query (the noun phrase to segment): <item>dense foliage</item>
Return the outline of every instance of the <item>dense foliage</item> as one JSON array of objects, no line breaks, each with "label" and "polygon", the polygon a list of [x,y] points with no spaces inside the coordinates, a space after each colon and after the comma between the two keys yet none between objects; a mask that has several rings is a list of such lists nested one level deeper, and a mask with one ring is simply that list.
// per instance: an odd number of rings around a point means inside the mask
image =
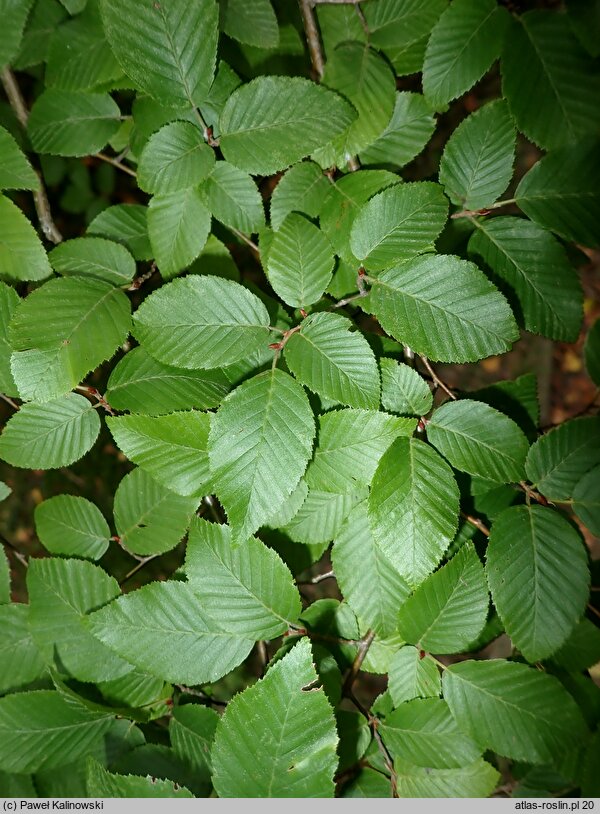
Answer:
[{"label": "dense foliage", "polygon": [[[551,429],[542,428],[533,372],[472,392],[448,387],[440,363],[472,363],[505,353],[532,334],[574,343],[582,329],[583,295],[575,266],[600,243],[600,38],[598,2],[537,3],[484,0],[371,0],[361,2],[227,0],[0,0],[0,63],[6,99],[0,113],[0,383],[8,417],[0,437],[4,499],[28,469],[72,473],[40,496],[32,522],[46,554],[27,559],[8,538],[0,566],[0,793],[20,796],[423,797],[598,793],[600,690],[587,671],[600,660],[600,632],[588,612],[592,564],[582,534],[600,534],[600,419],[593,408]],[[110,483],[120,473],[111,517],[85,491],[85,483]],[[600,388],[600,328],[597,322],[586,340],[586,370]],[[26,565],[27,603],[11,601],[10,566],[15,580]]]}]

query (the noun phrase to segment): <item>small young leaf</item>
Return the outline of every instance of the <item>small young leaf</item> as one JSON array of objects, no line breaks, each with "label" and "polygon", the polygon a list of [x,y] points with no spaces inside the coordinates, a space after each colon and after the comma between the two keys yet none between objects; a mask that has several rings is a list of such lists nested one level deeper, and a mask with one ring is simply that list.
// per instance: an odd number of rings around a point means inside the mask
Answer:
[{"label": "small young leaf", "polygon": [[408,91],[396,92],[395,106],[392,117],[383,133],[369,146],[358,154],[362,165],[382,165],[400,168],[406,165],[421,152],[431,137],[435,129],[435,119],[429,106],[423,96]]},{"label": "small young leaf", "polygon": [[441,16],[434,27],[427,45],[423,70],[423,88],[425,96],[436,109],[441,109],[448,103],[471,88],[491,66],[500,54],[505,31],[510,18],[507,12],[492,0],[455,0]]},{"label": "small young leaf", "polygon": [[415,766],[404,760],[395,761],[394,766],[397,778],[397,788],[399,796],[411,798],[485,798],[490,796],[496,787],[500,778],[499,772],[485,760],[479,759],[471,764],[453,769],[433,769]]},{"label": "small young leaf", "polygon": [[268,338],[269,315],[261,300],[238,283],[209,276],[192,275],[170,283],[148,297],[134,315],[134,334],[146,351],[163,363],[187,369],[210,368],[233,364],[266,344]]},{"label": "small young leaf", "polygon": [[531,447],[527,456],[526,466],[527,476],[545,496],[552,500],[567,500],[572,497],[574,489],[583,475],[600,461],[600,419],[596,417],[583,417],[567,421],[540,437]]},{"label": "small young leaf", "polygon": [[289,305],[294,307],[305,308],[319,300],[330,282],[334,266],[334,257],[331,245],[322,231],[302,215],[291,213],[286,218],[274,235],[268,253],[266,272],[270,283],[276,293]]},{"label": "small young leaf", "polygon": [[407,365],[390,358],[380,358],[380,364],[382,383],[382,405],[385,409],[405,415],[422,416],[429,412],[433,404],[433,396],[427,382],[413,369]]},{"label": "small young leaf", "polygon": [[439,179],[444,186],[447,195],[456,204],[470,210],[483,209],[496,201],[505,190],[512,176],[515,153],[516,131],[505,100],[497,100],[486,105],[463,121],[455,130],[446,145],[440,162]]},{"label": "small young leaf", "polygon": [[439,696],[441,692],[441,680],[438,668],[432,658],[423,654],[416,648],[410,645],[404,645],[392,658],[389,669],[389,691],[395,707],[413,699]]},{"label": "small young leaf", "polygon": [[372,350],[363,336],[358,332],[351,332],[352,322],[339,314],[320,312],[306,318],[300,330],[292,335],[286,344],[284,352],[287,365],[296,378],[317,394],[357,408],[375,409],[379,406],[380,392],[379,372]]},{"label": "small young leaf", "polygon": [[120,286],[128,284],[135,277],[136,267],[135,262],[132,256],[126,248],[118,243],[103,238],[87,237],[83,237],[65,241],[56,247],[49,253],[49,261],[56,272],[64,276],[74,276],[91,277]]},{"label": "small young leaf", "polygon": [[421,182],[394,186],[376,195],[361,209],[352,226],[350,244],[353,253],[367,269],[381,270],[431,249],[434,241],[440,233],[447,219],[448,205],[439,185],[429,182]]},{"label": "small young leaf", "polygon": [[385,271],[374,280],[370,300],[372,309],[384,329],[397,340],[407,344],[415,351],[423,354],[436,361],[457,362],[473,361],[506,351],[518,337],[518,329],[506,300],[475,265],[451,256],[435,255],[415,259]]},{"label": "small young leaf", "polygon": [[481,747],[491,749],[501,755],[535,764],[551,763],[586,738],[587,730],[582,715],[574,700],[555,677],[522,664],[493,659],[486,661],[468,661],[451,665],[445,672],[443,678],[444,696],[461,730],[470,734]]},{"label": "small young leaf", "polygon": [[133,415],[107,418],[107,424],[117,445],[127,457],[164,486],[180,495],[187,496],[205,494],[208,490],[209,473],[207,447],[210,422],[208,413],[191,412],[176,412],[156,417]]},{"label": "small young leaf", "polygon": [[[588,597],[590,578],[585,548],[578,534],[557,511],[539,506],[517,506],[505,510],[494,520],[486,553],[486,572],[493,600],[506,632],[528,661],[535,662],[546,658],[557,650],[566,640],[584,611]],[[560,603],[556,599],[557,585],[561,584]]]},{"label": "small young leaf", "polygon": [[108,548],[111,534],[108,524],[100,511],[93,503],[82,497],[63,494],[45,500],[36,506],[34,515],[35,519],[36,533],[47,550],[53,554],[97,560],[101,558]]},{"label": "small young leaf", "polygon": [[340,95],[300,77],[262,76],[236,90],[229,98],[220,119],[220,145],[225,159],[241,169],[253,174],[271,174],[285,168],[306,156],[314,149],[328,143],[345,130],[355,118],[354,109]]},{"label": "small young leaf", "polygon": [[248,173],[225,161],[218,161],[201,188],[206,205],[214,217],[227,226],[249,234],[258,232],[265,224],[264,209],[262,199],[256,184]]},{"label": "small young leaf", "polygon": [[44,91],[37,99],[32,108],[28,121],[28,133],[33,147],[37,152],[65,156],[83,156],[100,151],[117,131],[120,125],[120,110],[116,103],[108,94],[96,93],[87,93],[59,90],[50,88]]},{"label": "small young leaf", "polygon": [[183,410],[196,409],[204,410],[217,406],[229,390],[230,382],[226,375],[218,370],[188,370],[162,364],[149,355],[142,347],[132,349],[113,369],[107,385],[106,397],[111,406],[118,410],[127,410],[134,413],[149,415],[160,415]]},{"label": "small young leaf", "polygon": [[147,220],[147,207],[136,204],[119,204],[105,208],[89,225],[88,234],[102,236],[123,244],[131,253],[135,259],[139,261],[153,259],[153,254],[148,237]]},{"label": "small young leaf", "polygon": [[[214,786],[219,797],[332,797],[334,792],[333,776],[337,765],[336,745],[338,741],[333,713],[322,689],[311,689],[318,677],[312,662],[311,648],[308,639],[303,639],[285,656],[270,668],[265,678],[236,696],[229,704],[218,725],[212,753]],[[249,751],[244,735],[251,725],[253,747]]]},{"label": "small young leaf", "polygon": [[235,541],[242,542],[254,533],[282,504],[295,488],[303,474],[311,454],[315,430],[313,414],[303,388],[289,376],[281,371],[275,369],[250,378],[227,396],[211,422],[209,441],[209,457],[212,477],[216,492],[227,513]]},{"label": "small young leaf", "polygon": [[253,536],[238,546],[232,546],[230,527],[197,519],[192,525],[186,552],[186,573],[190,586],[203,604],[226,631],[255,639],[272,639],[282,634],[298,617],[302,609],[299,595],[291,574],[277,554]]},{"label": "small young leaf", "polygon": [[38,236],[30,222],[22,212],[11,200],[0,194],[0,220],[2,224],[2,241],[0,245],[0,275],[16,281],[27,280],[39,281],[49,277],[52,272],[46,253]]},{"label": "small young leaf", "polygon": [[436,567],[456,532],[459,504],[459,493],[451,469],[433,449],[417,439],[398,438],[389,448],[380,461],[374,477],[369,502],[369,515],[374,538],[403,577],[412,585],[417,585]]},{"label": "small young leaf", "polygon": [[2,37],[0,45],[0,66],[4,66],[11,62],[18,53],[22,41],[23,33],[29,13],[33,4],[33,0],[3,0],[0,4],[0,13],[3,25]]},{"label": "small young leaf", "polygon": [[344,598],[359,617],[382,637],[391,635],[396,631],[398,610],[410,592],[410,588],[392,563],[375,543],[369,526],[366,503],[363,501],[353,508],[336,538],[332,551],[332,561],[337,581]]},{"label": "small young leaf", "polygon": [[32,560],[27,572],[27,586],[30,602],[30,626],[33,638],[45,662],[81,681],[94,682],[117,678],[131,671],[131,665],[111,652],[91,634],[87,625],[89,612],[104,606],[120,594],[118,583],[103,570],[88,562],[74,559],[45,558]]},{"label": "small young leaf", "polygon": [[113,602],[90,617],[91,629],[102,642],[142,670],[171,682],[192,685],[214,682],[245,660],[255,641],[224,632],[219,624],[202,607],[191,586],[179,581],[151,583]]},{"label": "small young leaf", "polygon": [[408,642],[433,653],[450,653],[463,651],[481,633],[486,620],[489,604],[488,592],[483,569],[472,543],[465,543],[449,562],[425,580],[416,591],[401,607],[399,618],[399,633]]},{"label": "small young leaf", "polygon": [[148,207],[148,234],[155,260],[163,278],[167,280],[175,276],[192,263],[200,253],[206,242],[210,231],[210,213],[204,203],[204,199],[198,188],[192,187],[181,191],[163,195],[156,195],[152,198]]},{"label": "small young leaf", "polygon": [[227,0],[221,7],[221,17],[220,21],[221,29],[230,37],[246,44],[266,49],[276,48],[279,43],[279,31],[277,19],[270,0]]},{"label": "small young leaf", "polygon": [[38,189],[39,185],[38,177],[11,134],[4,128],[0,126],[0,190],[9,189]]},{"label": "small young leaf", "polygon": [[380,459],[396,437],[411,435],[416,426],[413,420],[397,418],[382,412],[351,409],[330,411],[319,417],[318,444],[306,475],[306,481],[311,489],[341,493],[354,491],[357,486],[369,486]]},{"label": "small young leaf", "polygon": [[573,490],[573,510],[577,516],[595,536],[600,536],[600,466],[596,466],[585,474],[578,482]]},{"label": "small young leaf", "polygon": [[206,96],[213,79],[215,69],[218,33],[218,7],[214,0],[198,0],[191,8],[185,0],[161,0],[159,4],[149,3],[140,6],[137,0],[101,0],[101,10],[106,36],[114,53],[122,68],[138,87],[165,104],[174,107],[200,104]]},{"label": "small young leaf", "polygon": [[434,25],[446,7],[445,0],[424,0],[416,3],[412,0],[379,0],[379,2],[365,7],[365,14],[373,45],[387,52],[388,49],[405,47],[429,35]]},{"label": "small young leaf", "polygon": [[272,229],[278,230],[288,215],[292,212],[300,212],[313,218],[320,214],[325,196],[329,192],[330,185],[321,168],[316,164],[310,161],[305,161],[292,166],[279,181],[271,197],[270,204],[270,216]]},{"label": "small young leaf", "polygon": [[122,545],[128,550],[138,555],[145,556],[162,553],[175,547],[182,538],[199,503],[200,498],[182,496],[155,481],[145,470],[138,468],[126,475],[121,481],[115,494],[114,512],[116,529]]},{"label": "small young leaf", "polygon": [[167,194],[177,192],[196,186],[208,176],[215,163],[214,151],[206,144],[198,127],[186,121],[174,121],[164,126],[151,136],[140,155],[137,177],[139,188],[146,192],[156,194]]},{"label": "small young leaf", "polygon": [[[346,798],[389,798],[392,796],[390,780],[384,775],[378,771],[367,767],[360,770],[358,774],[353,780],[343,787],[341,797]],[[320,9],[325,8],[330,8],[330,6],[319,6]],[[339,6],[332,6],[331,8],[337,8]]]},{"label": "small young leaf", "polygon": [[70,465],[88,452],[94,444],[100,430],[100,420],[97,412],[89,401],[82,396],[71,393],[63,397],[43,404],[30,403],[25,404],[9,419],[0,438],[0,458],[17,467],[37,469],[51,469]]},{"label": "small young leaf", "polygon": [[435,411],[427,426],[427,438],[454,467],[465,472],[502,483],[517,482],[523,479],[525,472],[525,460],[529,447],[527,439],[516,423],[503,414],[483,403],[472,400],[445,403]]}]

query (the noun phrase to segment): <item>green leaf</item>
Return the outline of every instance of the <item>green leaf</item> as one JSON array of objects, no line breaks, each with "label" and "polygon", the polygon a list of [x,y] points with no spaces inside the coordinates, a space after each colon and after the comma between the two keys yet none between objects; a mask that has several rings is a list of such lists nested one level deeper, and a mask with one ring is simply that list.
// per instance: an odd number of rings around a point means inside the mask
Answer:
[{"label": "green leaf", "polygon": [[507,351],[518,337],[518,330],[511,311],[505,299],[474,264],[451,256],[435,255],[415,259],[383,272],[374,280],[370,298],[371,308],[385,331],[399,341],[435,361],[458,362],[473,361]]},{"label": "green leaf", "polygon": [[[407,164],[421,152],[431,137],[435,129],[435,120],[430,107],[422,95],[406,91],[396,93],[395,104],[391,119],[379,137],[358,154],[362,165],[389,165],[400,169]],[[372,32],[372,42],[374,42],[374,32]]]},{"label": "green leaf", "polygon": [[0,275],[17,281],[26,280],[39,281],[51,276],[51,268],[41,242],[30,222],[19,208],[11,200],[0,194],[0,220],[2,224],[2,241],[0,245]]},{"label": "green leaf", "polygon": [[190,763],[199,771],[211,770],[210,751],[219,719],[218,714],[212,709],[196,704],[179,706],[173,709],[169,727],[169,735],[172,746],[176,754]]},{"label": "green leaf", "polygon": [[264,208],[262,199],[256,184],[250,175],[232,164],[225,161],[217,161],[201,189],[205,203],[215,218],[227,226],[249,234],[258,232],[265,224]]},{"label": "green leaf", "polygon": [[598,142],[589,140],[550,152],[534,165],[522,179],[517,188],[515,198],[518,205],[528,216],[542,227],[550,229],[566,239],[592,247],[600,246],[600,163]]},{"label": "green leaf", "polygon": [[189,272],[192,273],[207,274],[220,277],[231,280],[235,282],[240,282],[241,275],[228,247],[213,234],[210,234],[204,247],[199,256],[190,267]]},{"label": "green leaf", "polygon": [[465,472],[502,483],[517,482],[523,479],[525,471],[525,460],[529,447],[527,439],[516,423],[503,414],[484,403],[469,399],[464,401],[448,402],[436,410],[427,425],[427,435],[429,440],[454,467]]},{"label": "green leaf", "polygon": [[365,14],[371,38],[373,45],[386,52],[390,49],[399,48],[409,45],[429,35],[434,25],[448,4],[445,0],[390,0],[379,0],[379,2],[365,7]]},{"label": "green leaf", "polygon": [[101,0],[101,10],[106,36],[115,55],[121,66],[138,87],[168,106],[198,105],[205,99],[214,76],[218,33],[218,7],[214,0],[198,0],[191,8],[185,0],[161,0],[158,6],[151,3],[140,6],[137,0]]},{"label": "green leaf", "polygon": [[22,70],[41,63],[47,58],[48,47],[51,36],[55,31],[59,23],[63,21],[67,16],[65,9],[57,0],[37,0],[30,14],[17,56],[11,60],[12,65],[15,70]]},{"label": "green leaf", "polygon": [[145,192],[159,194],[175,193],[196,186],[208,176],[215,163],[214,151],[206,144],[198,127],[186,121],[175,121],[165,125],[149,138],[140,156],[137,177],[139,187]]},{"label": "green leaf", "polygon": [[99,560],[108,549],[111,533],[105,518],[95,504],[82,497],[63,494],[45,500],[37,505],[34,512],[36,532],[43,545],[50,553],[65,556],[80,557]]},{"label": "green leaf", "polygon": [[196,412],[176,412],[156,417],[133,415],[107,418],[107,424],[119,449],[131,460],[164,486],[183,496],[204,494],[207,490],[209,474],[207,446],[210,423],[209,414]]},{"label": "green leaf", "polygon": [[512,176],[515,153],[516,131],[505,100],[497,100],[484,106],[464,120],[455,130],[446,144],[440,163],[439,178],[448,196],[456,204],[470,210],[482,209],[494,203],[507,187]]},{"label": "green leaf", "polygon": [[43,690],[31,692],[15,693],[0,699],[0,768],[4,771],[22,773],[62,767],[73,763],[98,748],[105,733],[112,727],[113,717],[106,713],[93,712],[65,698],[56,691]]},{"label": "green leaf", "polygon": [[577,516],[595,536],[600,536],[600,466],[596,466],[585,474],[578,482],[573,490],[573,502],[572,506],[573,510]]},{"label": "green leaf", "polygon": [[468,765],[480,757],[482,750],[469,736],[460,731],[445,701],[438,698],[408,700],[387,716],[380,726],[382,737],[395,758],[402,760],[410,760],[413,765],[438,769],[450,769]]},{"label": "green leaf", "polygon": [[338,94],[301,77],[262,76],[234,91],[227,102],[220,119],[220,146],[225,159],[248,173],[267,175],[284,169],[307,155],[313,150],[328,143],[349,126],[355,117],[353,108]]},{"label": "green leaf", "polygon": [[360,502],[350,513],[335,540],[331,556],[337,582],[344,598],[360,619],[381,636],[390,636],[396,631],[398,610],[409,593],[410,589],[399,572],[376,544],[371,533],[368,520],[366,502]]},{"label": "green leaf", "polygon": [[444,696],[461,730],[470,734],[481,747],[490,749],[503,756],[536,764],[552,763],[569,749],[575,747],[586,737],[587,729],[581,714],[574,700],[555,677],[524,665],[499,659],[484,661],[471,660],[449,666],[443,675],[443,688]]},{"label": "green leaf", "polygon": [[329,192],[330,185],[321,168],[316,164],[310,161],[305,161],[292,166],[282,177],[277,184],[270,200],[270,219],[272,228],[278,230],[290,212],[300,212],[313,218],[320,214],[325,196]]},{"label": "green leaf", "polygon": [[0,281],[0,391],[9,396],[14,396],[18,397],[18,390],[14,381],[10,367],[10,360],[12,353],[12,348],[8,340],[8,326],[12,316],[20,301],[19,297],[14,289],[8,285]]},{"label": "green leaf", "polygon": [[330,411],[319,417],[318,444],[306,475],[306,481],[311,489],[341,493],[353,491],[358,486],[369,486],[380,459],[396,437],[411,435],[415,428],[415,421],[394,417],[382,412],[351,409]]},{"label": "green leaf", "polygon": [[201,606],[191,586],[178,581],[153,582],[119,599],[92,615],[91,628],[95,635],[109,647],[146,672],[172,682],[193,685],[215,681],[228,673],[245,659],[254,644],[254,640],[239,637],[223,631],[221,627]]},{"label": "green leaf", "polygon": [[45,75],[46,86],[69,91],[80,91],[100,89],[117,81],[123,82],[124,78],[120,67],[105,38],[96,4],[89,2],[83,14],[55,28],[50,38]]},{"label": "green leaf", "polygon": [[329,491],[309,490],[305,501],[289,523],[282,529],[294,542],[309,545],[317,545],[321,543],[328,543],[336,537],[340,530],[344,521],[355,504],[366,496],[362,489],[349,493],[339,494]]},{"label": "green leaf", "polygon": [[181,191],[163,195],[155,195],[151,200],[148,207],[148,233],[154,256],[163,279],[170,279],[188,266],[199,255],[207,240],[210,230],[210,213],[204,203],[203,196],[198,188],[192,187]]},{"label": "green leaf", "polygon": [[304,320],[299,331],[290,336],[284,351],[286,363],[296,378],[317,394],[357,408],[375,409],[379,406],[380,390],[379,372],[372,350],[363,336],[358,332],[349,331],[353,325],[350,320],[338,314],[320,312],[309,316]]},{"label": "green leaf", "polygon": [[93,445],[100,430],[100,420],[97,412],[85,397],[74,394],[70,394],[43,404],[32,403],[25,404],[9,419],[0,438],[0,458],[17,467],[37,469],[52,469],[69,465],[86,454]]},{"label": "green leaf", "polygon": [[413,646],[405,645],[392,657],[389,670],[389,691],[395,707],[397,707],[407,701],[411,701],[417,698],[423,698],[439,696],[441,692],[441,680],[438,668],[433,660]]},{"label": "green leaf", "polygon": [[[3,547],[0,551],[0,605],[8,604],[11,600],[10,592],[10,564]],[[9,488],[4,484],[5,490]]]},{"label": "green leaf", "polygon": [[413,369],[407,365],[390,358],[380,358],[380,364],[382,383],[382,406],[390,411],[406,415],[422,416],[429,412],[433,404],[433,396],[427,382]]},{"label": "green leaf", "polygon": [[567,12],[571,26],[577,37],[589,54],[595,57],[600,56],[600,18],[599,9],[597,1],[591,3],[586,0],[569,0],[567,7]]},{"label": "green leaf", "polygon": [[389,65],[382,56],[365,44],[354,42],[344,42],[337,46],[328,56],[322,81],[323,85],[337,92],[354,106],[359,115],[345,131],[336,137],[329,146],[325,146],[315,151],[313,158],[323,167],[334,165],[344,167],[351,157],[374,142],[384,132],[393,114],[395,101],[395,79]]},{"label": "green leaf", "polygon": [[220,22],[221,28],[227,35],[243,43],[265,49],[274,48],[279,44],[279,31],[277,19],[270,0],[226,0],[220,5],[221,11]]},{"label": "green leaf", "polygon": [[56,272],[64,276],[73,276],[92,277],[118,286],[129,284],[135,275],[136,269],[135,261],[127,249],[118,243],[106,239],[94,237],[82,237],[66,241],[55,247],[49,254],[49,261]]},{"label": "green leaf", "polygon": [[312,452],[312,445],[315,431],[313,415],[303,388],[287,374],[275,369],[250,378],[227,396],[212,420],[209,441],[209,460],[216,493],[224,507],[233,530],[234,541],[243,541],[251,535],[279,508],[294,489],[303,474]]},{"label": "green leaf", "polygon": [[469,765],[451,769],[434,769],[414,766],[409,762],[402,760],[395,761],[394,766],[397,778],[397,788],[399,796],[411,798],[485,798],[490,796],[496,787],[500,778],[500,773],[482,758]]},{"label": "green leaf", "polygon": [[[305,638],[270,669],[264,678],[235,697],[228,705],[218,725],[212,753],[214,786],[219,797],[333,797],[334,790],[333,777],[337,764],[336,746],[338,741],[333,713],[322,689],[310,689],[318,679],[312,660],[310,644]],[[252,731],[252,749],[248,748],[247,733]]]},{"label": "green leaf", "polygon": [[107,401],[116,409],[151,415],[158,415],[195,408],[200,410],[216,407],[229,390],[229,381],[222,371],[187,370],[162,364],[149,355],[143,348],[139,347],[131,350],[114,368],[109,379],[106,394]]},{"label": "green leaf", "polygon": [[253,536],[239,545],[232,545],[231,528],[198,519],[192,525],[186,552],[185,570],[190,586],[201,602],[227,632],[255,639],[272,639],[284,633],[298,617],[302,609],[299,594],[290,572],[276,552]]},{"label": "green leaf", "polygon": [[342,177],[333,185],[329,185],[329,191],[323,201],[320,216],[320,226],[329,239],[337,255],[350,263],[354,270],[356,269],[356,260],[350,249],[350,237],[352,224],[361,208],[374,194],[390,186],[401,183],[400,176],[384,170],[359,170]]},{"label": "green leaf", "polygon": [[186,497],[178,494],[154,480],[145,470],[138,468],[127,474],[121,481],[116,491],[114,507],[115,524],[121,545],[135,554],[146,556],[162,553],[175,547],[183,536],[200,501],[198,497]]},{"label": "green leaf", "polygon": [[358,774],[353,780],[343,787],[341,795],[344,798],[390,798],[392,795],[390,781],[386,776],[375,770],[367,767],[360,770]]},{"label": "green leaf", "polygon": [[214,368],[235,363],[266,344],[269,334],[269,314],[261,301],[244,287],[234,282],[213,277],[192,275],[170,283],[148,297],[134,315],[134,334],[146,351],[163,363],[184,368]]},{"label": "green leaf", "polygon": [[123,292],[108,283],[93,279],[71,278],[51,279],[23,300],[14,312],[9,328],[9,339],[14,351],[11,361],[11,370],[22,398],[45,401],[55,398],[74,388],[87,374],[112,355],[128,336],[131,322],[129,300]]},{"label": "green leaf", "polygon": [[428,651],[436,653],[448,653],[461,652],[480,634],[485,624],[489,605],[488,592],[483,569],[472,543],[465,543],[449,562],[425,580],[416,591],[401,607],[398,624],[400,635],[408,642]]},{"label": "green leaf", "polygon": [[0,126],[0,189],[27,189],[36,190],[39,186],[39,178],[31,166],[12,135],[4,128]]},{"label": "green leaf", "polygon": [[30,610],[29,605],[12,603],[0,605],[0,692],[5,693],[10,690],[26,685],[42,677],[45,671],[45,664],[32,638],[29,622]]},{"label": "green leaf", "polygon": [[116,103],[108,94],[67,91],[50,88],[38,96],[32,108],[28,121],[28,134],[33,147],[37,152],[65,156],[83,156],[100,151],[117,131],[120,125],[120,110]]},{"label": "green leaf", "polygon": [[272,287],[285,303],[294,307],[304,308],[320,300],[331,279],[334,266],[334,256],[330,242],[320,229],[303,216],[292,212],[286,218],[274,235],[268,253],[266,272]]},{"label": "green leaf", "polygon": [[147,207],[136,204],[118,204],[108,207],[95,217],[88,227],[89,234],[102,236],[123,244],[131,253],[137,261],[153,259],[153,254],[148,237],[147,222]]},{"label": "green leaf", "polygon": [[[590,580],[586,551],[578,534],[557,511],[539,506],[518,506],[507,509],[494,519],[486,555],[486,572],[494,603],[508,635],[529,662],[536,662],[546,658],[557,650],[567,639],[584,611],[588,597]],[[557,602],[557,590],[560,590],[560,602]]]},{"label": "green leaf", "polygon": [[4,500],[12,493],[12,489],[8,485],[2,481],[0,481],[0,502]]},{"label": "green leaf", "polygon": [[560,649],[552,654],[551,661],[570,672],[578,672],[589,669],[600,661],[600,629],[592,622],[584,617],[578,623]]},{"label": "green leaf", "polygon": [[92,797],[127,798],[191,798],[195,796],[186,788],[173,781],[150,776],[142,777],[143,776],[117,774],[107,771],[99,762],[88,758],[87,771],[87,792]]},{"label": "green leaf", "polygon": [[561,341],[574,342],[579,333],[583,311],[583,297],[578,278],[561,244],[546,230],[527,220],[514,217],[499,217],[489,220],[474,220],[476,228],[467,246],[470,256],[481,258],[510,288],[518,302],[519,319],[527,330]]},{"label": "green leaf", "polygon": [[583,417],[567,421],[539,438],[531,447],[527,456],[526,467],[527,476],[549,500],[567,500],[572,497],[575,487],[585,473],[600,462],[600,417]]},{"label": "green leaf", "polygon": [[530,11],[515,19],[508,31],[502,56],[502,89],[520,131],[542,148],[550,149],[570,143],[587,134],[596,133],[600,124],[600,112],[593,100],[600,92],[600,75],[593,61],[582,49],[564,18],[548,11]]},{"label": "green leaf", "polygon": [[423,88],[425,96],[435,109],[439,109],[471,88],[493,64],[500,54],[505,31],[510,18],[506,10],[501,8],[492,0],[455,0],[441,16],[434,27],[427,45],[423,70]]},{"label": "green leaf", "polygon": [[433,242],[439,235],[447,219],[448,205],[439,185],[429,182],[420,182],[394,186],[376,195],[361,209],[352,226],[350,244],[353,253],[367,269],[381,270],[431,249]]},{"label": "green leaf", "polygon": [[459,494],[451,469],[435,451],[421,441],[414,439],[399,438],[389,448],[380,461],[374,477],[369,502],[369,515],[374,538],[403,577],[412,585],[417,585],[436,567],[456,532],[459,504]]},{"label": "green leaf", "polygon": [[600,388],[600,319],[597,319],[590,328],[587,335],[584,347],[584,356],[586,369],[589,376],[596,385]]},{"label": "green leaf", "polygon": [[0,18],[3,24],[2,37],[0,44],[0,68],[13,61],[18,52],[20,47],[27,18],[34,0],[0,0]]},{"label": "green leaf", "polygon": [[32,560],[27,572],[27,586],[30,602],[30,626],[33,638],[45,662],[81,681],[94,682],[117,678],[131,671],[132,666],[111,652],[90,633],[88,626],[88,614],[111,601],[121,593],[116,580],[98,567],[88,562],[74,559],[44,558]]}]

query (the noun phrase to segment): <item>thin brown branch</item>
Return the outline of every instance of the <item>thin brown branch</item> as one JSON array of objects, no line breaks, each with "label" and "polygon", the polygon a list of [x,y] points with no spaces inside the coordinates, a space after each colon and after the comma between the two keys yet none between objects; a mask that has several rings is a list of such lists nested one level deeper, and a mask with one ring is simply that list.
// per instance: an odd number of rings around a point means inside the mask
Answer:
[{"label": "thin brown branch", "polygon": [[589,610],[595,615],[599,618],[600,618],[600,611],[599,611],[590,603],[588,603],[587,606],[588,610]]},{"label": "thin brown branch", "polygon": [[129,286],[125,287],[125,290],[130,291],[134,291],[139,290],[144,283],[152,277],[157,270],[157,265],[155,261],[153,261],[149,270],[145,273],[139,276],[133,280]]},{"label": "thin brown branch", "polygon": [[97,152],[94,157],[99,159],[111,165],[134,178],[137,178],[136,172],[129,167],[124,164],[118,159],[107,155],[101,152]]},{"label": "thin brown branch", "polygon": [[318,82],[323,78],[325,64],[319,32],[314,11],[314,0],[299,0],[300,9],[302,16],[307,43],[312,65]]},{"label": "thin brown branch", "polygon": [[28,568],[28,561],[26,557],[22,554],[14,544],[7,539],[4,535],[0,534],[0,539],[4,545],[10,549],[14,555],[17,560],[26,568]]},{"label": "thin brown branch", "polygon": [[420,355],[419,357],[423,363],[431,378],[435,387],[441,389],[453,400],[457,400],[457,396],[452,391],[437,375],[433,368],[425,356]]},{"label": "thin brown branch", "polygon": [[[40,173],[36,172],[39,184],[38,189],[33,191],[34,203],[40,226],[47,240],[56,244],[62,241],[62,235],[56,226],[53,220],[45,187]],[[6,66],[0,74],[0,78],[10,105],[23,129],[26,129],[29,114],[14,74]]]},{"label": "thin brown branch", "polygon": [[348,695],[349,700],[353,703],[362,715],[367,719],[373,736],[382,755],[384,763],[390,774],[392,793],[393,797],[397,797],[397,775],[394,768],[392,756],[382,738],[378,730],[379,720],[369,712],[351,691]]},{"label": "thin brown branch", "polygon": [[537,491],[529,486],[525,481],[520,481],[519,486],[526,495],[526,500],[528,504],[532,500],[538,503],[543,506],[547,506],[550,505],[550,501]]},{"label": "thin brown branch", "polygon": [[19,409],[19,405],[11,398],[5,394],[4,393],[0,393],[0,399],[1,399],[11,406],[13,409],[17,410]]},{"label": "thin brown branch", "polygon": [[161,555],[155,554],[141,559],[120,581],[119,584],[121,586],[144,567],[147,563],[155,559]]},{"label": "thin brown branch", "polygon": [[484,209],[472,210],[468,210],[466,209],[452,214],[450,219],[456,219],[465,217],[469,217],[471,218],[479,216],[484,216],[488,214],[492,211],[516,203],[516,199],[509,199],[497,202]]},{"label": "thin brown branch", "polygon": [[342,691],[342,696],[347,696],[351,691],[355,680],[371,645],[375,637],[375,631],[369,630],[365,636],[361,639],[356,656],[351,667],[348,672],[345,679]]},{"label": "thin brown branch", "polygon": [[241,240],[245,243],[255,252],[258,257],[260,256],[259,251],[259,247],[252,239],[242,232],[233,227],[228,227],[230,231],[234,234]]},{"label": "thin brown branch", "polygon": [[486,537],[490,537],[490,530],[480,519],[461,511],[460,513],[462,518],[483,533]]}]

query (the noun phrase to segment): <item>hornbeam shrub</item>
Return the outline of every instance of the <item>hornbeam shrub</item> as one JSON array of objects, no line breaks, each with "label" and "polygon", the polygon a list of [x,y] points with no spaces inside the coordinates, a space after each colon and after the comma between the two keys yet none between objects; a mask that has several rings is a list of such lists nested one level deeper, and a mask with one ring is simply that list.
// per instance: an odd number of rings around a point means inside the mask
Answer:
[{"label": "hornbeam shrub", "polygon": [[[5,99],[0,108],[0,387],[6,419],[0,438],[7,520],[27,476],[43,486],[30,523],[41,544],[30,557],[6,524],[0,575],[0,793],[11,796],[428,797],[598,794],[600,690],[588,672],[600,659],[599,610],[588,543],[600,532],[600,419],[593,404],[551,429],[540,412],[534,371],[472,391],[437,363],[472,364],[507,353],[531,334],[573,344],[582,330],[583,294],[576,269],[600,247],[600,54],[597,3],[476,0],[300,0],[12,0],[0,0],[0,63]],[[584,354],[588,375],[600,387],[600,323],[590,329]],[[112,514],[89,499],[93,481],[115,494]]]}]

